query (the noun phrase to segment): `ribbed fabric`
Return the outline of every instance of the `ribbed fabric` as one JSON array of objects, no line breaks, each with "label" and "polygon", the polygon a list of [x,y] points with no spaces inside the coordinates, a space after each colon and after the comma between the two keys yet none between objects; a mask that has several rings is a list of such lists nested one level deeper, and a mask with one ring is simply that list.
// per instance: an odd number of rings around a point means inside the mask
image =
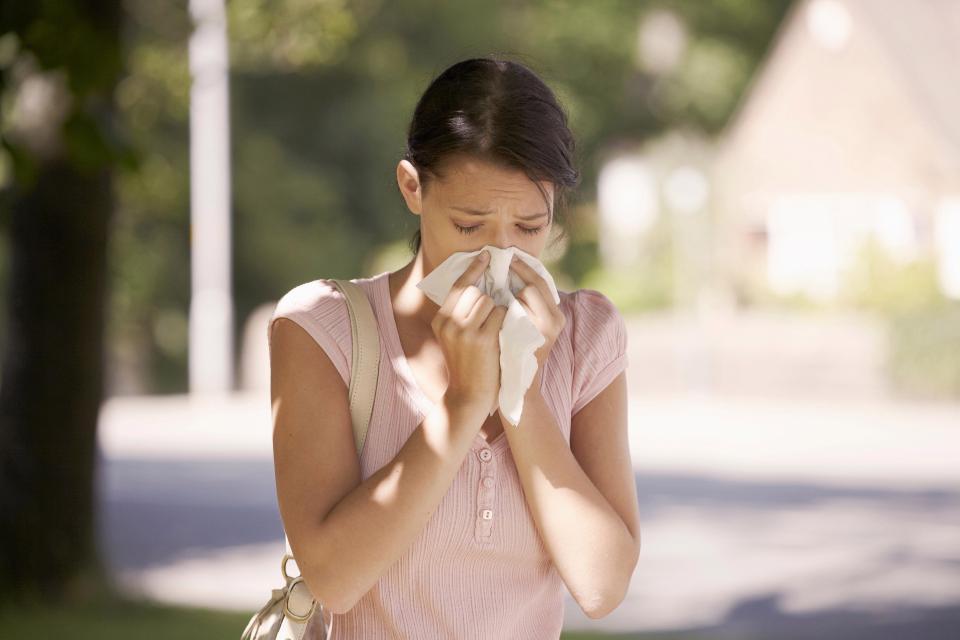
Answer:
[{"label": "ribbed fabric", "polygon": [[[542,541],[526,502],[506,436],[503,432],[489,443],[478,433],[458,473],[430,519],[408,549],[349,611],[335,615],[333,640],[382,639],[557,639],[563,624],[563,583]],[[571,293],[560,291],[560,307],[568,320],[545,365],[541,390],[568,444],[572,417],[627,367],[625,323],[612,302],[597,290],[581,289]],[[380,332],[381,350],[378,385],[371,422],[359,460],[364,481],[393,458],[434,405],[420,388],[402,350],[389,291],[388,271],[372,277],[352,279],[368,293]],[[328,280],[319,279],[296,286],[281,298],[270,321],[284,316],[300,324],[326,352],[347,385],[350,379],[352,341],[346,300]],[[317,625],[311,624],[306,637],[313,638]]]}]

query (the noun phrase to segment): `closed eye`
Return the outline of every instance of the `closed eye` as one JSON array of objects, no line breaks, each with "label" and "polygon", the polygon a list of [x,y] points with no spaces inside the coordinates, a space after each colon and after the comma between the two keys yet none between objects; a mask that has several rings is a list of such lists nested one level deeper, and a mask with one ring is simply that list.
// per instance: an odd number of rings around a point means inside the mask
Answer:
[{"label": "closed eye", "polygon": [[[517,225],[520,231],[529,235],[534,235],[539,233],[544,229],[546,225],[534,228],[528,228],[521,225]],[[477,225],[469,227],[465,227],[455,223],[454,225],[460,233],[467,234],[472,233],[483,225]]]}]

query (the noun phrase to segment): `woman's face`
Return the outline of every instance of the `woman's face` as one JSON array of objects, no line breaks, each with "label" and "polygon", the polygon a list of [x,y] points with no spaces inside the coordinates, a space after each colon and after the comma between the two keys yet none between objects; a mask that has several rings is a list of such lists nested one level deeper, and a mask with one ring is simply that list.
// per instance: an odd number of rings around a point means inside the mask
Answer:
[{"label": "woman's face", "polygon": [[551,182],[541,183],[548,196],[549,210],[539,189],[522,171],[503,168],[485,161],[460,155],[450,159],[443,166],[444,178],[431,180],[424,198],[415,167],[404,159],[398,167],[398,179],[402,193],[411,211],[420,216],[421,248],[428,271],[441,263],[453,253],[475,251],[488,244],[501,248],[516,247],[538,258],[546,244],[552,227],[554,190]]}]

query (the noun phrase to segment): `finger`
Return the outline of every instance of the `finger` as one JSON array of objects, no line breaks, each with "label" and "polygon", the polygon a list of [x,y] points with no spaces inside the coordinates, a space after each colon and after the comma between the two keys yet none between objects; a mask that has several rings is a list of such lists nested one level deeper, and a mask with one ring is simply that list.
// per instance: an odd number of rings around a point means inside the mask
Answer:
[{"label": "finger", "polygon": [[552,317],[553,312],[552,307],[557,305],[549,305],[544,299],[540,290],[536,286],[528,285],[516,294],[516,299],[524,305],[527,312],[539,317],[548,318]]},{"label": "finger", "polygon": [[496,305],[489,314],[481,327],[482,331],[494,333],[499,332],[508,309],[506,306]]},{"label": "finger", "polygon": [[464,325],[473,328],[480,327],[496,304],[492,297],[482,293],[478,298],[476,302],[467,314]]},{"label": "finger", "polygon": [[[451,313],[456,306],[460,296],[466,288],[476,283],[488,263],[488,259],[484,259],[483,255],[489,253],[485,251],[481,251],[471,262],[467,268],[453,284],[444,302],[441,306],[441,310],[447,313]],[[475,302],[475,297],[470,303]]]},{"label": "finger", "polygon": [[554,300],[552,292],[543,276],[520,258],[517,258],[511,262],[510,267],[526,284],[534,286],[540,293],[544,302],[550,301],[552,307],[557,306],[557,304]]},{"label": "finger", "polygon": [[477,303],[485,294],[477,287],[472,285],[468,285],[462,291],[459,296],[450,317],[455,319],[457,326],[463,327],[468,325],[468,319],[470,314]]},{"label": "finger", "polygon": [[485,294],[477,287],[469,286],[461,291],[459,296],[454,296],[452,288],[442,305],[431,321],[431,328],[438,337],[448,322],[452,322],[453,325],[459,327],[464,325],[464,319],[480,296]]},{"label": "finger", "polygon": [[482,251],[472,259],[467,268],[454,283],[454,287],[462,286],[467,286],[476,283],[484,269],[488,266],[489,260],[489,253],[486,251]]}]

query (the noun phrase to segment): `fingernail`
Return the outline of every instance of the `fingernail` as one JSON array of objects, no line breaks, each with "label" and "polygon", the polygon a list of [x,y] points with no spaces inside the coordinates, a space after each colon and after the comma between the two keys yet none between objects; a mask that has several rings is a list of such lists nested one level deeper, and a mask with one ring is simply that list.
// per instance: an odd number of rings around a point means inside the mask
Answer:
[{"label": "fingernail", "polygon": [[485,250],[481,252],[480,257],[481,261],[485,261],[488,260],[489,256],[489,252]]}]

